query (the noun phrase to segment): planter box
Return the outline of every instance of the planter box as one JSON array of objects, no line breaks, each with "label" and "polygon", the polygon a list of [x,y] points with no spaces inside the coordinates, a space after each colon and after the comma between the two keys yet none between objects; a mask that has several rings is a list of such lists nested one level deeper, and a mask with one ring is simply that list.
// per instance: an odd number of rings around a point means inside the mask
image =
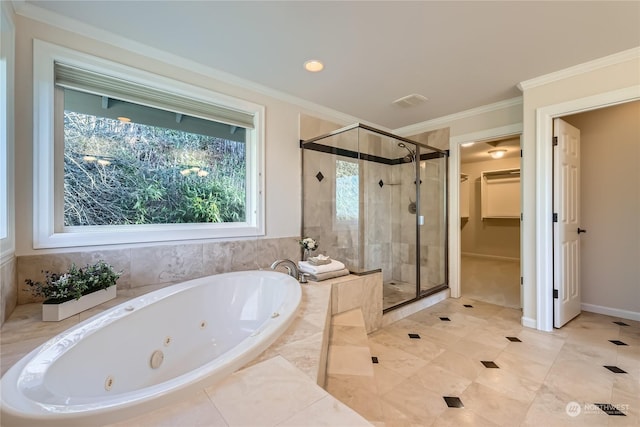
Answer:
[{"label": "planter box", "polygon": [[42,304],[42,321],[58,321],[62,320],[110,300],[116,298],[116,284],[106,289],[99,290],[83,296],[77,300],[73,300],[58,304]]}]

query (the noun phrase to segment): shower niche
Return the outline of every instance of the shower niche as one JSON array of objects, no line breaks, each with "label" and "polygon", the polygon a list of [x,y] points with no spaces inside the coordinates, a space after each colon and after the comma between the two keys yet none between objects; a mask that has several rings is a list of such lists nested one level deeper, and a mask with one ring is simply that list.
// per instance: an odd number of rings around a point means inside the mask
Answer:
[{"label": "shower niche", "polygon": [[319,244],[319,252],[344,262],[352,274],[365,274],[381,271],[383,278],[383,311],[388,311],[447,288],[446,232],[447,228],[447,156],[446,152],[422,143],[398,136],[361,124],[354,124],[320,136],[301,141],[303,173],[302,192],[302,236],[315,238]]}]

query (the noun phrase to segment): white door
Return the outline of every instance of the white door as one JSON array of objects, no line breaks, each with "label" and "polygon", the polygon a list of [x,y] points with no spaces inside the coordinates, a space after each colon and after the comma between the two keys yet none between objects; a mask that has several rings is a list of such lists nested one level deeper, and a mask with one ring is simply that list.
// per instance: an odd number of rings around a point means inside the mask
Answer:
[{"label": "white door", "polygon": [[554,310],[554,327],[559,328],[581,312],[580,274],[580,235],[584,230],[580,230],[580,169],[580,130],[574,127],[560,119],[554,119],[553,179],[554,193],[553,201],[554,209]]}]

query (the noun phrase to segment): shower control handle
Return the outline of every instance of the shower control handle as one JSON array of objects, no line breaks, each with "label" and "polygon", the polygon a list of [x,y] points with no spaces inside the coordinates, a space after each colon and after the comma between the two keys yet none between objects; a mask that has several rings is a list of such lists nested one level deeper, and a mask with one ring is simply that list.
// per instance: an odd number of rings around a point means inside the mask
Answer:
[{"label": "shower control handle", "polygon": [[585,233],[588,231],[584,229],[582,229],[578,227],[577,232],[578,234]]}]

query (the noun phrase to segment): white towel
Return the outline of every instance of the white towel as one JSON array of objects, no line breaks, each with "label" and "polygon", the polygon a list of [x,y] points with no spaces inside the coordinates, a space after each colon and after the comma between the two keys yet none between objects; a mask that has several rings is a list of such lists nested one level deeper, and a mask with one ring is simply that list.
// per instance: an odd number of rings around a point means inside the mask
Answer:
[{"label": "white towel", "polygon": [[302,272],[309,273],[315,275],[335,271],[341,270],[345,268],[345,266],[342,262],[332,259],[329,264],[319,265],[313,265],[306,261],[299,261],[298,264],[299,268]]}]

